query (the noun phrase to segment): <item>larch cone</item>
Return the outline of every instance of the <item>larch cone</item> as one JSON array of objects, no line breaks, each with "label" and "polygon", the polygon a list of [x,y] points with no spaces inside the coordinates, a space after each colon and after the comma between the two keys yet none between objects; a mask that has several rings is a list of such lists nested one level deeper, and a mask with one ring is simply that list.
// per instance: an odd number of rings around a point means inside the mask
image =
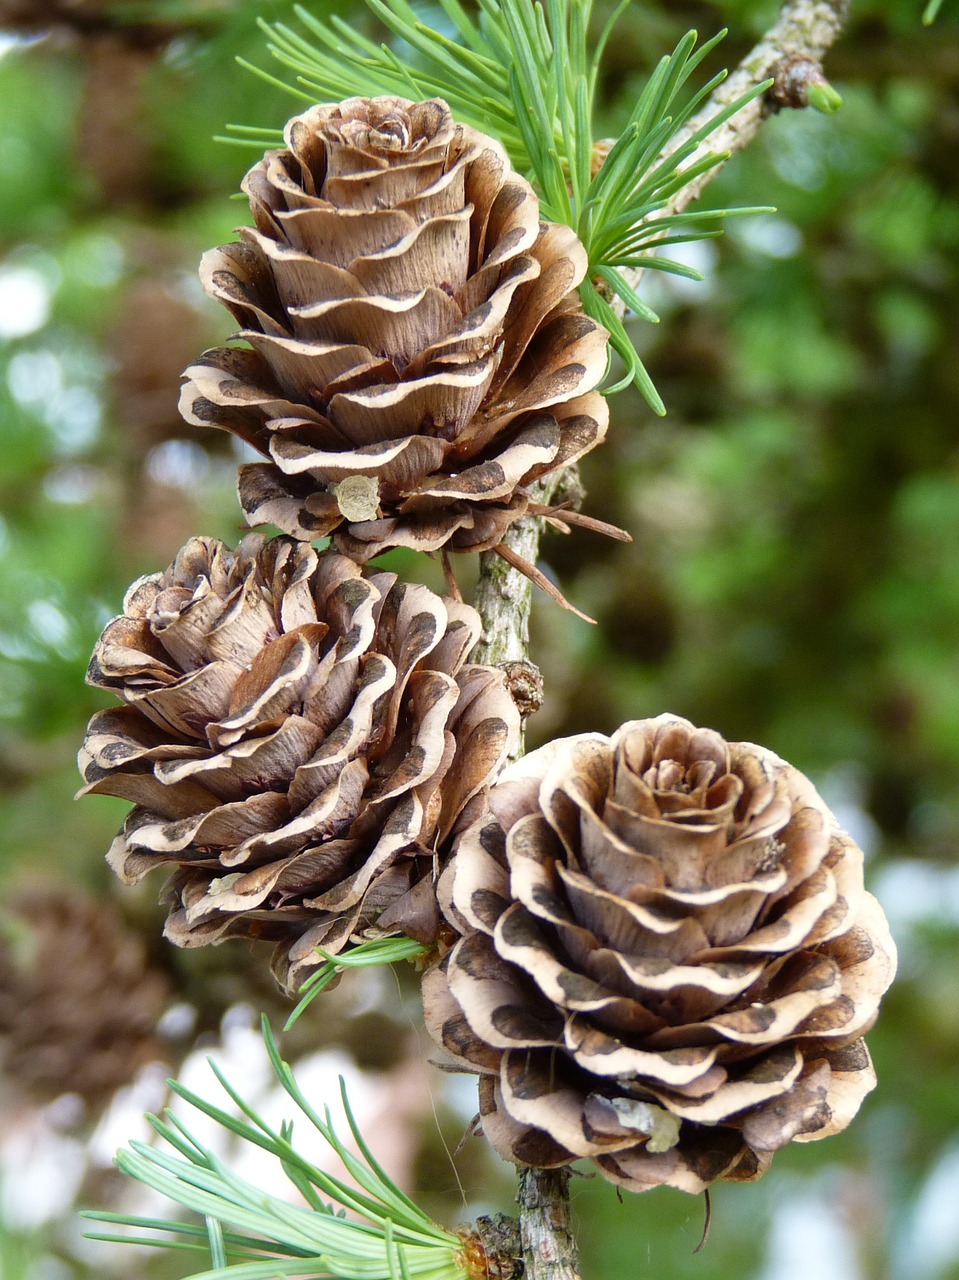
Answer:
[{"label": "larch cone", "polygon": [[521,1165],[555,1167],[585,1156],[611,1181],[638,1192],[662,1184],[697,1193],[717,1179],[754,1180],[788,1141],[815,1141],[845,1128],[876,1081],[864,1039],[895,970],[895,950],[882,910],[863,885],[863,856],[804,775],[769,751],[667,715],[623,725],[610,739],[594,733],[553,742],[508,768],[490,794],[487,812],[462,834],[440,885],[441,903],[463,938],[425,981],[426,1022],[435,1040],[461,1065],[480,1073],[482,1131],[501,1155]]},{"label": "larch cone", "polygon": [[604,438],[608,417],[607,404],[595,388],[606,369],[607,332],[584,313],[574,291],[587,271],[587,253],[570,227],[541,222],[537,198],[528,182],[513,170],[500,143],[454,121],[445,102],[382,97],[315,106],[286,125],[286,149],[268,152],[243,180],[256,227],[240,229],[241,241],[211,250],[200,265],[204,287],[236,317],[244,345],[209,350],[187,370],[180,407],[188,422],[232,431],[268,460],[243,466],[238,491],[247,520],[307,541],[330,535],[337,549],[362,563],[390,547],[470,552],[492,549],[529,506],[532,482],[575,461]]},{"label": "larch cone", "polygon": [[338,953],[359,937],[404,933],[425,943],[436,941],[441,923],[434,890],[449,836],[471,802],[480,799],[517,740],[519,717],[500,671],[465,661],[481,630],[473,608],[385,572],[366,576],[354,561],[330,550],[321,555],[307,544],[251,533],[234,551],[215,539],[193,538],[166,571],[141,579],[128,590],[122,614],[107,625],[92,656],[87,682],[116,694],[126,705],[93,716],[80,755],[84,792],[120,796],[134,805],[107,858],[113,870],[129,884],[161,866],[171,871],[167,936],[179,946],[196,946],[238,936],[274,940],[276,975],[291,990],[319,960],[314,947]]}]

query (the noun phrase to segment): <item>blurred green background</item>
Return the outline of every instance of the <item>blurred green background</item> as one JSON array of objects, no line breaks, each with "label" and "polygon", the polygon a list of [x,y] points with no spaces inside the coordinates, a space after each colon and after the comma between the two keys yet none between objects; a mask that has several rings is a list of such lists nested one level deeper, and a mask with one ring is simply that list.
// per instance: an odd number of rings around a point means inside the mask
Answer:
[{"label": "blurred green background", "polygon": [[[698,1255],[703,1204],[673,1191],[621,1198],[601,1179],[576,1183],[586,1278],[800,1280],[945,1280],[959,1276],[959,495],[959,17],[948,0],[934,27],[922,27],[920,0],[859,0],[826,69],[846,103],[838,116],[783,112],[707,191],[709,204],[773,204],[777,213],[735,222],[722,239],[689,248],[705,284],[646,278],[644,291],[663,323],[636,326],[636,340],[670,412],[659,421],[632,392],[615,397],[608,443],[585,462],[586,511],[634,533],[630,547],[582,533],[545,542],[544,564],[599,625],[592,629],[542,599],[535,605],[533,654],[546,674],[547,704],[530,726],[534,742],[669,709],[738,739],[763,742],[809,774],[869,854],[868,878],[889,912],[902,952],[902,971],[871,1040],[881,1085],[846,1135],[782,1152],[761,1184],[715,1189],[711,1241]],[[180,370],[231,329],[195,280],[198,257],[248,217],[230,197],[256,153],[212,141],[228,121],[276,126],[296,110],[296,100],[235,66],[236,55],[269,64],[256,15],[296,22],[285,3],[1,2],[0,102],[0,892],[8,903],[27,887],[91,900],[135,935],[173,1003],[157,1051],[173,1069],[196,1048],[228,1041],[240,1006],[272,1006],[265,957],[240,947],[175,955],[160,939],[159,884],[121,891],[102,862],[125,805],[97,797],[74,807],[75,753],[87,716],[105,701],[82,684],[92,643],[135,576],[164,567],[191,532],[237,539],[232,442],[186,427],[175,414]],[[173,1278],[188,1271],[180,1260],[82,1246],[69,1202],[118,1204],[104,1151],[127,1136],[94,1097],[77,1110],[40,1097],[11,1068],[0,1082],[0,1277],[9,1280],[84,1280],[99,1275]],[[775,17],[777,6],[753,0],[633,0],[608,53],[603,132],[614,133],[650,66],[687,29],[731,31],[710,65],[733,64]],[[389,1017],[416,1020],[389,985],[351,995],[300,1034],[299,1054],[334,1043],[385,1090],[419,1059]],[[462,1089],[436,1102],[409,1121],[410,1179],[430,1210],[451,1223],[465,1215],[448,1159],[471,1105]],[[45,1206],[42,1168],[29,1211],[11,1190],[26,1166],[30,1123],[55,1139],[50,1160],[74,1170]],[[473,1144],[458,1163],[471,1208],[508,1207],[511,1179]],[[46,977],[23,1000],[41,1001],[63,986],[55,948],[33,956]],[[358,0],[312,7],[376,31]],[[420,5],[427,21],[443,22],[439,6]],[[7,908],[0,937],[18,936]]]}]

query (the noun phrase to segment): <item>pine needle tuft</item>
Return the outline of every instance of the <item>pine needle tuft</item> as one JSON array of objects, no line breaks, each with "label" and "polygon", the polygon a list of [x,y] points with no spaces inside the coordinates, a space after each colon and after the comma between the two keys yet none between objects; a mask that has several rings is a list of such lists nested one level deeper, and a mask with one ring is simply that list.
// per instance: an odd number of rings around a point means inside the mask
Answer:
[{"label": "pine needle tuft", "polygon": [[432,1221],[388,1176],[373,1156],[360,1131],[341,1080],[342,1104],[353,1142],[349,1147],[333,1125],[329,1107],[318,1113],[305,1098],[264,1017],[263,1037],[274,1074],[301,1114],[340,1159],[351,1182],[325,1172],[306,1159],[292,1143],[293,1122],[287,1121],[276,1131],[229,1083],[212,1060],[211,1069],[238,1113],[224,1110],[177,1082],[169,1082],[181,1100],[235,1136],[272,1154],[304,1204],[291,1203],[236,1176],[177,1116],[149,1117],[153,1130],[175,1153],[138,1141],[117,1154],[120,1170],[196,1214],[195,1222],[88,1211],[84,1218],[131,1229],[139,1234],[90,1233],[91,1239],[138,1244],[208,1256],[212,1266],[191,1273],[190,1280],[275,1280],[279,1277],[326,1277],[347,1280],[467,1280],[460,1238]]},{"label": "pine needle tuft", "polygon": [[[592,0],[479,0],[475,19],[459,0],[438,0],[447,24],[443,31],[424,24],[407,0],[365,0],[393,37],[390,43],[376,43],[335,16],[323,21],[298,5],[294,9],[306,35],[283,23],[261,22],[271,55],[296,78],[284,86],[299,98],[314,101],[391,94],[417,99],[444,97],[456,118],[500,140],[516,168],[532,180],[545,218],[572,226],[587,249],[591,269],[580,291],[585,311],[608,328],[627,375],[605,389],[608,394],[634,382],[658,414],[666,411],[619,315],[623,310],[650,321],[654,317],[623,273],[649,268],[690,277],[689,267],[658,255],[662,246],[720,234],[723,217],[752,210],[716,210],[699,220],[704,230],[693,231],[684,215],[669,215],[669,202],[684,187],[729,157],[703,151],[711,134],[770,84],[758,85],[722,109],[680,146],[673,145],[678,133],[726,76],[722,71],[693,92],[687,88],[693,74],[726,32],[698,45],[697,33],[689,31],[653,70],[624,130],[595,175],[594,107],[603,53],[629,0],[620,2],[591,48],[589,34]],[[230,126],[235,141],[250,144],[253,130]],[[262,70],[251,68],[275,85],[284,82]]]}]

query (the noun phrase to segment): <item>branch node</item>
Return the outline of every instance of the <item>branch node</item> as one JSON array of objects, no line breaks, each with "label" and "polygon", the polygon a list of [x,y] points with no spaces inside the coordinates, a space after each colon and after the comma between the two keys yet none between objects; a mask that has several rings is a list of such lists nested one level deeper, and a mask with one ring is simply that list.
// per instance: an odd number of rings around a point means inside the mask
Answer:
[{"label": "branch node", "polygon": [[776,110],[783,108],[804,109],[810,106],[828,113],[837,110],[843,100],[825,77],[820,61],[802,53],[781,58],[773,67],[774,84],[768,91],[766,97],[771,109]]},{"label": "branch node", "polygon": [[456,1229],[463,1243],[463,1260],[470,1280],[520,1280],[524,1271],[518,1221],[501,1214],[479,1217],[473,1226],[463,1225]]},{"label": "branch node", "polygon": [[507,688],[521,716],[524,720],[539,710],[543,703],[543,678],[538,667],[526,660],[500,662],[499,667],[505,674]]}]

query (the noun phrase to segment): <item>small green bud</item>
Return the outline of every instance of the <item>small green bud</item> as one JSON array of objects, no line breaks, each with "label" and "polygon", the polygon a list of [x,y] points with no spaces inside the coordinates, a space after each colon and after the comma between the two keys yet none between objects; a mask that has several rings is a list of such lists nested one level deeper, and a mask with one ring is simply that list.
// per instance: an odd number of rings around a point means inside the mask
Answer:
[{"label": "small green bud", "polygon": [[841,95],[827,82],[810,84],[807,89],[807,95],[808,105],[821,113],[829,115],[838,112],[843,103]]}]

